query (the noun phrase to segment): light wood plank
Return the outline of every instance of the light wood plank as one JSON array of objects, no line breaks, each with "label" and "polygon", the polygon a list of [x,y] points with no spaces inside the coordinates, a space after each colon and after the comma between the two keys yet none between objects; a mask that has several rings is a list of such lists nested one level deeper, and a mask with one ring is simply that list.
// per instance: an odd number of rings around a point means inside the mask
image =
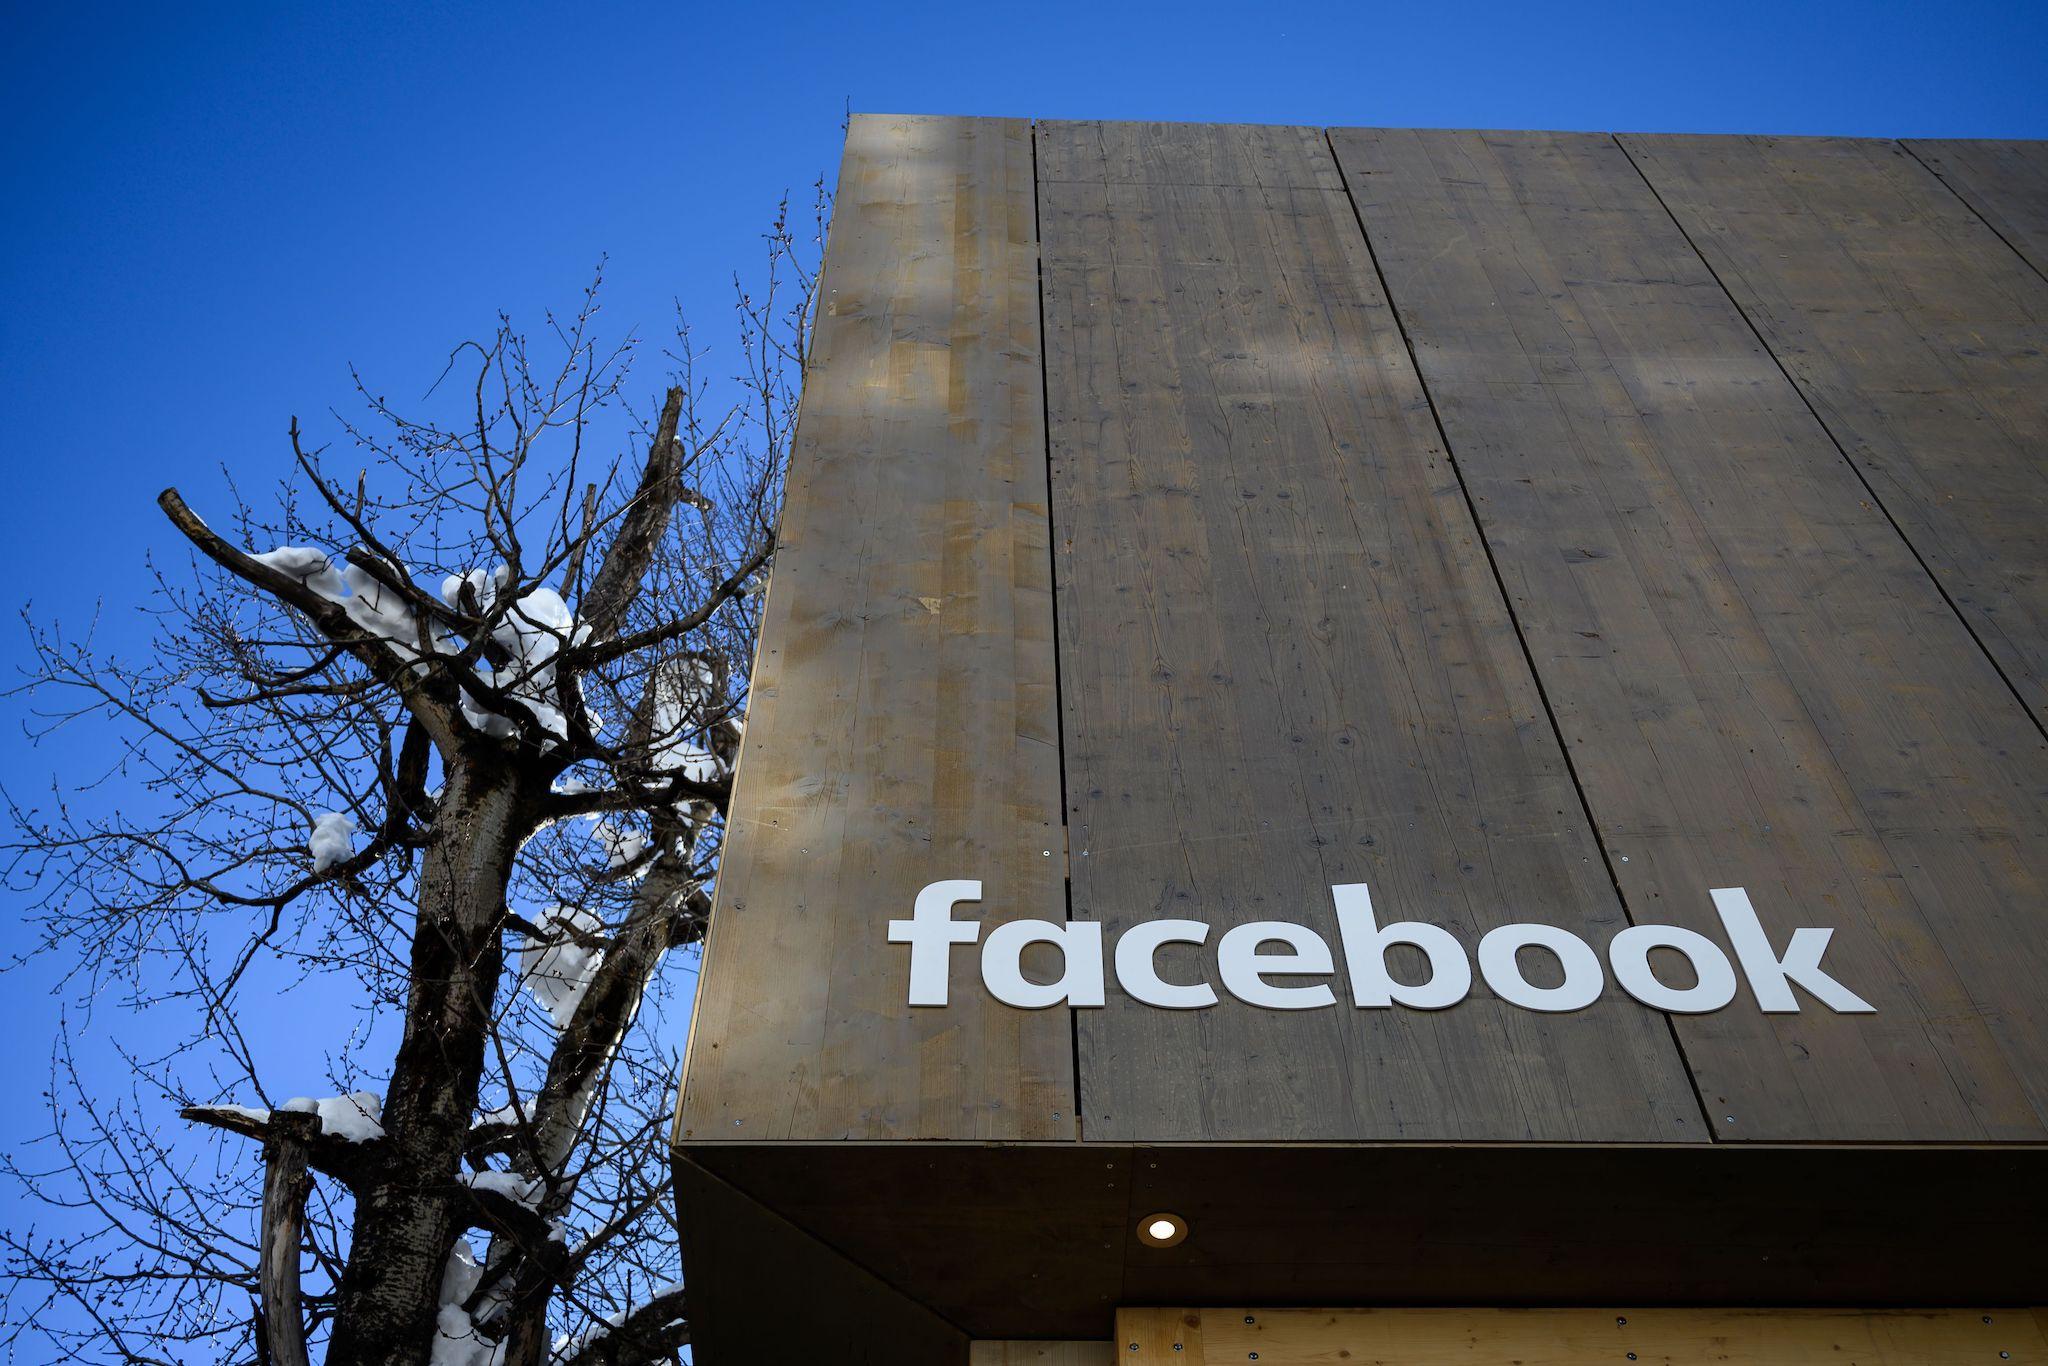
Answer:
[{"label": "light wood plank", "polygon": [[2048,1344],[2027,1308],[1941,1309],[1300,1309],[1122,1309],[1118,1315],[1118,1342],[1137,1346],[1118,1357],[1150,1366],[1369,1366],[1582,1366],[1589,1362],[1637,1362],[1641,1366],[1705,1366],[1713,1362],[1748,1366],[1977,1366],[2048,1362]]},{"label": "light wood plank", "polygon": [[1896,143],[1863,139],[1629,136],[1622,143],[1954,603],[1974,635],[2039,720],[2048,725],[2048,444],[2048,279],[2043,279],[1928,169]]},{"label": "light wood plank", "polygon": [[1020,121],[861,115],[851,121],[736,792],[702,978],[676,1138],[689,1142],[816,1138],[1009,1139],[1074,1136],[1070,1026],[1065,1012],[1021,1012],[994,1002],[981,987],[975,954],[956,951],[949,1007],[907,1007],[907,951],[885,941],[885,920],[908,915],[918,889],[941,878],[982,878],[984,925],[1019,917],[1065,920],[1030,129]]},{"label": "light wood plank", "polygon": [[1937,174],[2040,274],[2048,278],[2048,142],[2033,140],[1938,140],[1910,139],[1903,144]]},{"label": "light wood plank", "polygon": [[[1041,198],[1050,420],[1074,917],[1103,920],[1111,937],[1152,918],[1196,918],[1213,926],[1207,947],[1162,953],[1169,979],[1215,978],[1214,945],[1230,926],[1267,918],[1306,922],[1336,943],[1331,884],[1367,882],[1383,921],[1414,918],[1449,926],[1469,945],[1499,922],[1546,920],[1603,942],[1624,919],[1347,202],[1321,138],[1218,126],[1160,141],[1155,124],[1041,124]],[[1664,1020],[1614,992],[1568,1019],[1511,1008],[1483,991],[1454,1011],[1356,1010],[1338,979],[1339,1005],[1307,1012],[1255,1009],[1227,996],[1209,1010],[1165,1011],[1121,996],[1079,1018],[1084,1136],[1101,1141],[1409,1138],[1682,1141],[1706,1137]],[[1213,184],[1214,168],[1256,161],[1260,184]]]},{"label": "light wood plank", "polygon": [[1878,1012],[1836,1015],[1810,999],[1800,1014],[1762,1015],[1748,994],[1720,1013],[1678,1018],[1680,1038],[1718,1136],[1726,1139],[2037,1140],[2048,1134],[2048,942],[2041,919],[2048,879],[2048,751],[2033,724],[1615,142],[1601,135],[1338,131],[1332,137],[1633,915],[1721,935],[1707,889],[1743,885],[1779,945],[1796,925],[1833,928],[1827,966]]}]

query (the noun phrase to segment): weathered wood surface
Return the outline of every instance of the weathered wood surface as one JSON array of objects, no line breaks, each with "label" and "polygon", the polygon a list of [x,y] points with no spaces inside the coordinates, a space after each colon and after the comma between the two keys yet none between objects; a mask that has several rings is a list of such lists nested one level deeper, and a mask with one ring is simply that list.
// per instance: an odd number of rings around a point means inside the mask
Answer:
[{"label": "weathered wood surface", "polygon": [[[1624,919],[1424,399],[1322,139],[1309,130],[1049,122],[1038,131],[1056,564],[1074,917],[1103,920],[1112,936],[1140,920],[1190,916],[1213,925],[1208,947],[1163,952],[1169,979],[1213,969],[1215,941],[1234,924],[1272,918],[1306,921],[1335,943],[1330,885],[1368,882],[1381,918],[1436,921],[1472,942],[1508,920],[1550,921],[1602,942]],[[1122,997],[1078,1017],[1084,1138],[1107,1141],[1309,1139],[1704,1140],[1702,1122],[1663,1019],[1613,992],[1580,1015],[1546,1016],[1505,1006],[1481,989],[1456,1010],[1260,1010],[1230,1000],[1203,1011],[1163,1011]]]},{"label": "weathered wood surface", "polygon": [[984,924],[1022,917],[1065,919],[1030,126],[1023,121],[855,116],[849,132],[733,811],[705,962],[677,1138],[694,1142],[818,1138],[1012,1139],[1073,1137],[1071,1034],[1065,1012],[1023,1012],[995,1003],[982,989],[973,953],[957,951],[950,1007],[906,1007],[907,952],[885,941],[885,921],[908,914],[918,888],[945,877],[985,881]]},{"label": "weathered wood surface", "polygon": [[1626,135],[1622,144],[1948,595],[1974,635],[2036,717],[2048,724],[2048,279],[2044,279],[1932,172],[1895,142],[1861,139]]},{"label": "weathered wood surface", "polygon": [[1677,1020],[1687,1059],[1721,1139],[2038,1140],[2048,1134],[2048,938],[2043,921],[2048,869],[2047,760],[2041,735],[1614,140],[1604,136],[1338,130],[1333,141],[1633,915],[1719,934],[1706,889],[1744,885],[1778,944],[1795,924],[1835,927],[1826,961],[1878,1013],[1762,1015],[1748,995],[1720,1013]]},{"label": "weathered wood surface", "polygon": [[2048,1362],[2048,1343],[2028,1308],[1914,1309],[1646,1309],[1629,1307],[1540,1310],[1460,1309],[1271,1309],[1254,1306],[1226,1308],[1130,1308],[1117,1314],[1116,1360],[1137,1366],[1336,1366],[1582,1366],[1587,1362],[1632,1361],[1678,1366],[1735,1363],[1782,1366],[1975,1366]]},{"label": "weathered wood surface", "polygon": [[2048,279],[2048,141],[1909,139],[1902,144],[1933,171],[2041,274]]}]

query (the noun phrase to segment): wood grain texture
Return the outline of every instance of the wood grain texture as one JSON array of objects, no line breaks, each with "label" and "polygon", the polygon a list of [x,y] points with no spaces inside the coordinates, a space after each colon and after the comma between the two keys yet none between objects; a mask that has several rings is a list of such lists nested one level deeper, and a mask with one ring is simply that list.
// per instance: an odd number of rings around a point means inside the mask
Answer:
[{"label": "wood grain texture", "polygon": [[[1162,953],[1167,977],[1214,976],[1214,943],[1229,926],[1262,919],[1302,920],[1336,941],[1329,886],[1366,881],[1383,921],[1414,918],[1449,926],[1467,942],[1506,920],[1546,920],[1603,942],[1624,919],[1351,212],[1321,138],[1288,130],[1056,122],[1039,126],[1049,408],[1074,917],[1103,920],[1112,938],[1137,921],[1188,916],[1212,924],[1209,946]],[[1410,1138],[1683,1141],[1706,1137],[1664,1021],[1613,992],[1579,1015],[1547,1016],[1505,1006],[1484,991],[1450,1012],[1255,1009],[1228,998],[1207,1011],[1163,1011],[1120,996],[1078,1019],[1085,1138],[1102,1141]],[[1218,181],[1219,169],[1246,166],[1258,176]]]},{"label": "wood grain texture", "polygon": [[1933,173],[1896,143],[1869,139],[1627,136],[1622,144],[1960,612],[1974,635],[2037,718],[2048,725],[2048,462],[2048,279],[2044,279]]},{"label": "wood grain texture", "polygon": [[1609,1361],[1676,1366],[1740,1363],[1744,1366],[1968,1366],[2048,1362],[2048,1346],[2028,1309],[1643,1309],[1630,1307],[1542,1310],[1460,1309],[1275,1309],[1253,1308],[1125,1309],[1118,1314],[1119,1359],[1142,1366],[1351,1366],[1573,1366]]},{"label": "wood grain texture", "polygon": [[1038,178],[1041,185],[1064,182],[1285,189],[1343,190],[1341,174],[1329,156],[1322,131],[1313,127],[1152,122],[1042,123],[1038,146]]},{"label": "wood grain texture", "polygon": [[917,890],[940,878],[982,878],[984,924],[1022,917],[1065,920],[1030,127],[1022,121],[856,116],[850,126],[730,827],[727,835],[676,1137],[685,1142],[821,1138],[1011,1139],[1073,1137],[1071,1034],[1066,1012],[1023,1012],[997,1004],[982,990],[974,954],[956,952],[950,1006],[909,1009],[906,949],[886,942],[884,921],[908,915]]},{"label": "wood grain texture", "polygon": [[2005,140],[1941,140],[1909,139],[1903,145],[1933,171],[2043,277],[2048,279],[2048,142]]},{"label": "wood grain texture", "polygon": [[1334,144],[1633,916],[1719,934],[1706,889],[1744,885],[1779,944],[1793,926],[1833,926],[1829,968],[1877,1007],[1876,1015],[1761,1014],[1747,994],[1719,1014],[1678,1018],[1679,1036],[1719,1137],[1727,1139],[2038,1140],[2048,1133],[2048,937],[2042,922],[2048,871],[2048,758],[2041,735],[1617,144],[1606,136],[1337,130]]}]

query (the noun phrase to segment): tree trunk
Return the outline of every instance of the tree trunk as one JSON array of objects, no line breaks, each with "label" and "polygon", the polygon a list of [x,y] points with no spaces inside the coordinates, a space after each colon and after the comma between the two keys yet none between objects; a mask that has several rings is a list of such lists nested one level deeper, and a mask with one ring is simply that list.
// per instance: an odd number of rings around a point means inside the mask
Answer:
[{"label": "tree trunk", "polygon": [[[563,1172],[571,1159],[589,1101],[630,1025],[665,953],[677,942],[680,918],[694,908],[708,914],[709,902],[689,878],[688,849],[659,859],[639,885],[634,915],[608,947],[603,962],[552,1055],[545,1084],[533,1103],[534,1145],[515,1151],[514,1167],[528,1177]],[[541,1366],[551,1342],[546,1316],[551,1287],[535,1278],[511,1288],[503,1366]],[[558,1216],[566,1206],[569,1190],[564,1185],[543,1213]]]},{"label": "tree trunk", "polygon": [[476,1105],[489,1034],[492,1003],[503,965],[503,897],[515,852],[530,829],[538,783],[487,757],[472,757],[450,767],[436,838],[424,858],[404,1029],[382,1118],[387,1137],[379,1170],[358,1192],[351,1247],[327,1360],[328,1366],[423,1366],[432,1350],[442,1281],[451,1247],[466,1225],[466,1199],[454,1183]]},{"label": "tree trunk", "polygon": [[309,1366],[300,1289],[300,1257],[305,1199],[309,1188],[309,1143],[321,1128],[318,1115],[274,1111],[268,1121],[269,1135],[265,1144],[266,1171],[261,1214],[258,1273],[264,1344],[272,1366]]}]

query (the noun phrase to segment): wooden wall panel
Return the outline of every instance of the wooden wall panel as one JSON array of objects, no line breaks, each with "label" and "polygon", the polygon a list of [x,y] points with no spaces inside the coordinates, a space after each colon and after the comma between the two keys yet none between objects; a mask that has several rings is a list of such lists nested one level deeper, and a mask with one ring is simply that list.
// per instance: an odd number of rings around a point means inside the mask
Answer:
[{"label": "wooden wall panel", "polygon": [[2038,1140],[2048,1133],[2048,935],[2042,927],[2048,871],[2048,760],[2040,734],[1617,144],[1607,136],[1339,130],[1332,139],[1633,916],[1719,933],[1707,889],[1744,885],[1779,943],[1794,925],[1835,927],[1830,969],[1878,1007],[1875,1015],[1761,1014],[1747,993],[1726,1011],[1678,1019],[1680,1040],[1721,1139]]},{"label": "wooden wall panel", "polygon": [[1902,144],[1934,172],[2042,275],[2048,278],[2048,141],[1974,140],[1911,140]]},{"label": "wooden wall panel", "polygon": [[855,116],[850,127],[738,783],[705,962],[677,1138],[694,1142],[816,1138],[1012,1139],[1073,1137],[1071,1034],[1066,1012],[1018,1012],[987,997],[972,953],[955,953],[952,1005],[939,1009],[906,1006],[907,950],[885,942],[885,920],[908,915],[917,890],[941,877],[984,880],[983,919],[1065,918],[1030,127],[1023,121]]},{"label": "wooden wall panel", "polygon": [[1941,585],[1972,631],[2037,718],[2048,723],[2048,414],[2048,283],[1930,171],[1897,143],[1862,139],[1628,136],[1622,144]]},{"label": "wooden wall panel", "polygon": [[2048,1342],[2028,1308],[1911,1310],[1821,1309],[1796,1310],[1589,1308],[1545,1310],[1461,1309],[1277,1309],[1249,1308],[1132,1308],[1118,1312],[1117,1360],[1136,1366],[1330,1366],[1577,1366],[1590,1362],[1636,1361],[1664,1366],[1706,1366],[1710,1363],[1766,1363],[1770,1366],[1967,1366],[2048,1362]]},{"label": "wooden wall panel", "polygon": [[985,1340],[971,1343],[970,1366],[1113,1366],[1116,1360],[1111,1343],[1106,1341],[1038,1340]]},{"label": "wooden wall panel", "polygon": [[681,1248],[688,1287],[692,1360],[710,1366],[830,1362],[847,1366],[970,1366],[969,1340],[958,1327],[687,1158],[674,1162]]},{"label": "wooden wall panel", "polygon": [[[1074,915],[1121,930],[1145,919],[1192,916],[1214,926],[1207,948],[1167,950],[1168,976],[1209,969],[1223,930],[1259,918],[1304,920],[1336,942],[1328,887],[1366,881],[1383,921],[1414,918],[1451,926],[1470,946],[1487,927],[1513,920],[1551,921],[1603,942],[1624,920],[1429,412],[1321,138],[1301,130],[1053,122],[1039,126],[1049,412]],[[1403,1138],[1674,1141],[1706,1137],[1664,1019],[1613,992],[1580,1015],[1547,1016],[1505,1006],[1482,989],[1453,1011],[1260,1010],[1230,1000],[1204,1011],[1163,1011],[1122,997],[1078,1017],[1084,1138],[1107,1141]]]}]

